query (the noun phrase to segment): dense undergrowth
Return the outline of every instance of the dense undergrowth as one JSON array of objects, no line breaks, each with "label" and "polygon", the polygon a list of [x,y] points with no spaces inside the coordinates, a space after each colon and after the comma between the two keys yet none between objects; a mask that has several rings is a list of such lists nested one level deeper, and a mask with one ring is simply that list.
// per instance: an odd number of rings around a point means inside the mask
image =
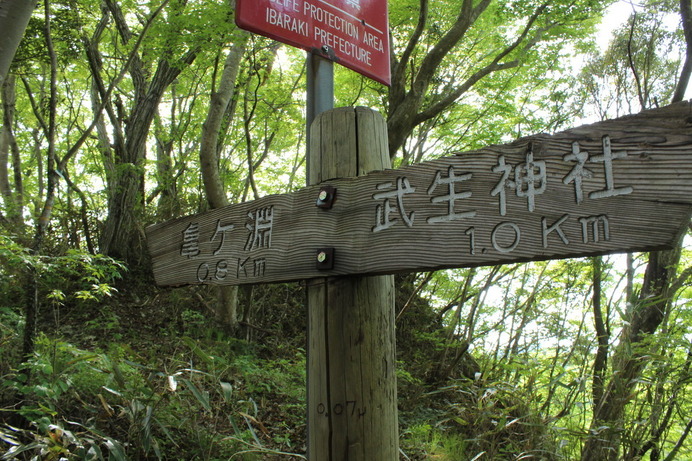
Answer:
[{"label": "dense undergrowth", "polygon": [[[144,280],[137,281],[112,259],[71,252],[60,258],[36,258],[6,245],[0,290],[7,295],[0,309],[0,434],[2,459],[223,460],[304,459],[306,450],[305,366],[305,327],[304,294],[301,285],[292,284],[247,288],[240,291],[240,307],[245,320],[240,331],[230,335],[216,320],[210,308],[215,293],[212,288],[194,287],[161,290]],[[398,310],[407,302],[407,313],[397,325],[399,366],[398,373],[402,459],[471,459],[473,453],[482,453],[490,460],[541,448],[541,459],[551,459],[552,436],[532,413],[525,399],[515,388],[475,380],[476,363],[471,359],[460,360],[447,376],[441,377],[430,356],[442,342],[443,329],[424,300],[413,295],[412,278],[398,278]],[[29,268],[37,272],[40,305],[35,350],[27,360],[22,359],[23,314],[22,276]]]}]

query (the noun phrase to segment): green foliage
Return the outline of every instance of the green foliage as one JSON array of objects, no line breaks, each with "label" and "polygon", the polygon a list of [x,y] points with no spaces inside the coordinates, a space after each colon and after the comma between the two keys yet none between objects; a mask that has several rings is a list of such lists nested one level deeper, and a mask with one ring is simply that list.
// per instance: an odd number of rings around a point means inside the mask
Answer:
[{"label": "green foliage", "polygon": [[[591,367],[595,347],[591,308],[592,260],[584,259],[510,266],[494,269],[445,271],[399,284],[402,304],[410,303],[398,324],[400,366],[400,420],[407,430],[402,433],[402,447],[412,460],[428,456],[449,456],[443,444],[461,440],[466,451],[460,459],[470,459],[481,453],[491,459],[509,456],[536,456],[542,459],[577,459],[580,455],[585,425],[589,423],[593,404]],[[638,382],[623,439],[623,453],[633,453],[650,445],[652,434],[656,434],[656,449],[660,454],[672,450],[687,420],[687,405],[680,402],[679,396],[689,384],[688,302],[681,299],[666,320],[660,332],[614,356],[615,364],[627,357],[646,357],[650,366]],[[603,258],[602,293],[606,323],[612,336],[611,345],[631,319],[623,257]],[[628,288],[637,293],[643,274],[642,256],[635,255],[632,264],[634,285]],[[416,305],[424,312],[436,311],[443,322],[435,324],[435,316],[417,314]],[[673,423],[673,414],[681,414],[683,423]],[[417,296],[409,294],[416,286],[420,289]]]},{"label": "green foliage", "polygon": [[63,305],[69,302],[96,302],[112,296],[117,290],[113,285],[126,270],[123,264],[109,257],[102,255],[92,255],[76,249],[68,249],[65,255],[53,256],[33,255],[31,251],[4,235],[0,235],[0,258],[3,262],[0,272],[0,285],[9,292],[28,270],[36,273],[42,290],[46,292],[46,298],[55,305]]},{"label": "green foliage", "polygon": [[[303,353],[293,358],[281,358],[264,362],[251,344],[213,333],[214,323],[189,306],[180,313],[185,327],[201,339],[182,338],[186,349],[179,350],[179,335],[170,329],[176,322],[163,322],[157,333],[159,351],[136,352],[129,344],[118,342],[127,326],[122,322],[130,316],[117,312],[116,303],[101,304],[98,319],[84,321],[77,330],[71,323],[82,319],[81,311],[88,311],[92,299],[73,296],[80,284],[90,284],[90,277],[107,277],[116,274],[119,267],[99,267],[98,258],[72,254],[65,258],[34,258],[14,247],[9,253],[16,265],[39,268],[49,275],[52,286],[71,287],[72,291],[55,289],[49,293],[53,303],[72,301],[71,313],[55,329],[88,344],[92,352],[56,338],[39,336],[33,358],[14,369],[18,339],[12,326],[20,323],[20,318],[9,308],[1,310],[2,341],[14,345],[10,350],[3,347],[0,365],[0,418],[14,423],[3,427],[1,436],[8,450],[7,459],[22,459],[26,456],[53,453],[72,459],[174,459],[184,450],[186,459],[257,459],[268,452],[278,455],[293,447],[303,424],[304,406],[305,359]],[[11,410],[13,397],[21,397],[21,404]],[[174,309],[162,315],[178,315]],[[122,321],[103,321],[110,318]]]},{"label": "green foliage", "polygon": [[430,458],[451,461],[460,461],[472,459],[466,446],[466,442],[458,435],[450,434],[433,427],[429,424],[418,424],[408,429],[402,436],[402,449],[410,459],[425,459]]},{"label": "green foliage", "polygon": [[[81,50],[81,38],[79,33],[83,25],[81,15],[83,7],[75,1],[69,0],[51,2],[53,7],[53,13],[50,19],[53,39],[58,48],[58,54],[61,64],[68,65],[80,58]],[[29,22],[24,38],[21,42],[13,63],[18,69],[20,75],[29,70],[32,65],[48,65],[50,60],[47,53],[45,33],[46,23],[44,18],[34,15]]]},{"label": "green foliage", "polygon": [[[67,456],[71,459],[107,459],[103,453],[110,453],[111,459],[122,460],[128,459],[121,443],[91,427],[65,420],[65,415],[77,412],[82,403],[80,396],[96,396],[112,377],[105,368],[107,360],[104,356],[84,351],[66,343],[53,341],[43,336],[38,342],[35,356],[25,363],[19,371],[0,380],[0,388],[7,396],[18,393],[24,397],[24,403],[16,410],[33,429],[29,431],[8,425],[0,429],[0,435],[10,447],[3,459],[15,459],[23,452],[33,453],[45,459],[56,459]],[[66,423],[75,430],[64,429]]]},{"label": "green foliage", "polygon": [[11,446],[1,459],[3,460],[22,459],[28,455],[34,455],[31,459],[53,460],[64,459],[87,460],[100,460],[127,461],[128,458],[122,445],[117,441],[109,437],[100,434],[92,430],[88,430],[78,433],[73,431],[65,430],[62,426],[50,424],[45,431],[38,433],[10,426],[0,427],[0,438]]},{"label": "green foliage", "polygon": [[453,381],[455,382],[424,396],[425,403],[437,402],[436,412],[421,413],[402,435],[402,450],[414,459],[426,459],[430,458],[450,460],[501,459],[507,458],[536,457],[547,460],[562,459],[555,441],[555,436],[531,407],[529,402],[535,401],[536,396],[531,395],[520,385],[499,382],[469,381]]},{"label": "green foliage", "polygon": [[[134,361],[128,348],[113,345],[108,352],[92,353],[63,342],[43,337],[38,341],[36,355],[15,374],[3,377],[0,383],[2,394],[21,393],[25,403],[16,410],[31,429],[6,426],[0,431],[0,436],[10,449],[7,459],[18,459],[24,453],[58,453],[71,459],[103,459],[109,452],[112,459],[172,459],[185,449],[187,459],[227,459],[240,453],[279,453],[276,447],[291,448],[304,413],[304,356],[292,362],[286,359],[264,362],[255,355],[229,356],[222,343],[204,344],[186,340],[191,348],[165,360],[166,367],[178,365],[175,371],[158,371]],[[31,382],[27,382],[25,371],[31,371]],[[270,425],[277,425],[270,437]],[[272,402],[283,401],[282,407]]]},{"label": "green foliage", "polygon": [[677,8],[666,7],[665,2],[654,2],[656,6],[649,9],[633,11],[626,23],[614,32],[608,48],[605,52],[592,55],[580,75],[580,85],[583,91],[582,98],[588,102],[595,116],[601,119],[612,118],[669,103],[673,93],[684,54],[682,46],[684,39],[681,29],[677,28]]}]

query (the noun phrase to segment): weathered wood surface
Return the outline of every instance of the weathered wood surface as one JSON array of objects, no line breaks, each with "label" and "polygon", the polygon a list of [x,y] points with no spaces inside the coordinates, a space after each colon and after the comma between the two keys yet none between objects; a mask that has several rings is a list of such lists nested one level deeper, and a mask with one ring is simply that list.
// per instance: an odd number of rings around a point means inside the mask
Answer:
[{"label": "weathered wood surface", "polygon": [[[262,283],[351,274],[377,274],[497,264],[523,261],[669,248],[689,222],[692,205],[692,106],[688,101],[630,116],[568,130],[551,136],[539,135],[400,169],[380,171],[356,178],[336,179],[322,173],[316,180],[338,188],[334,208],[327,210],[316,207],[320,186],[312,186],[291,194],[272,196],[152,226],[146,230],[158,285]],[[317,270],[315,257],[319,248],[335,248],[334,267],[329,270]]]},{"label": "weathered wood surface", "polygon": [[[394,306],[394,283],[391,275],[368,277],[331,277],[311,280],[307,287],[308,327],[307,403],[308,409],[308,456],[311,461],[394,461],[398,459],[398,434]],[[312,158],[309,180],[314,181],[324,175],[353,176],[389,166],[386,123],[380,115],[368,109],[343,108],[326,112],[317,117],[311,129],[312,152],[320,153]]]}]

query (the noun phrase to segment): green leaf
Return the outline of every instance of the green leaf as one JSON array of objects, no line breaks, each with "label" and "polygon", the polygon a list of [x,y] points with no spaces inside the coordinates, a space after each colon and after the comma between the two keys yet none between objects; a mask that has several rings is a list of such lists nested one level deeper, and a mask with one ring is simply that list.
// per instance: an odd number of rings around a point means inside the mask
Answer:
[{"label": "green leaf", "polygon": [[200,390],[196,385],[189,380],[185,379],[182,381],[200,403],[206,411],[211,411],[211,406],[208,392]]},{"label": "green leaf", "polygon": [[128,461],[128,458],[122,445],[118,441],[113,439],[107,436],[105,444],[110,454],[114,459],[116,461]]},{"label": "green leaf", "polygon": [[225,401],[229,403],[231,402],[232,392],[233,394],[233,388],[231,384],[231,383],[226,382],[222,381],[220,383],[222,390],[223,396]]},{"label": "green leaf", "polygon": [[19,446],[14,446],[8,450],[8,452],[3,455],[0,459],[5,460],[15,459],[18,455],[27,451],[39,449],[45,446],[41,443],[33,442],[27,445]]},{"label": "green leaf", "polygon": [[101,461],[105,460],[104,459],[101,450],[98,445],[95,441],[90,441],[92,442],[87,451],[87,459],[92,460],[97,459]]},{"label": "green leaf", "polygon": [[207,354],[199,347],[195,341],[188,337],[183,337],[183,340],[185,343],[200,360],[209,365],[214,365],[215,361],[214,357]]}]

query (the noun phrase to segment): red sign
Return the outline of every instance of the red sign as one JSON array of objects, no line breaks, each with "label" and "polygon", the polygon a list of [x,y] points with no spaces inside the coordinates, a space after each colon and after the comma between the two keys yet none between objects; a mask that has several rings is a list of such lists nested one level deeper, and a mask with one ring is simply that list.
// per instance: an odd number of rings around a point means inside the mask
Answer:
[{"label": "red sign", "polygon": [[236,0],[236,22],[239,27],[318,54],[384,84],[390,85],[391,80],[389,54],[387,0]]}]

